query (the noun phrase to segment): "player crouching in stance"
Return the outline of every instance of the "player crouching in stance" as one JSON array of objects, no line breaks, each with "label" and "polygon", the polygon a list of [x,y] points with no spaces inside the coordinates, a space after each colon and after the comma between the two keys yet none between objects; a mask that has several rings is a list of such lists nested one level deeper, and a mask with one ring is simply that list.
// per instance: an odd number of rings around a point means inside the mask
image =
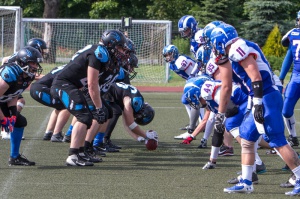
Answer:
[{"label": "player crouching in stance", "polygon": [[10,152],[9,165],[21,165],[28,166],[35,165],[35,162],[30,161],[19,153],[20,146],[25,126],[27,125],[27,121],[25,117],[20,114],[17,110],[17,103],[18,97],[31,83],[34,79],[36,74],[41,72],[42,67],[38,64],[43,61],[42,56],[39,51],[32,47],[24,47],[17,53],[16,58],[16,62],[8,63],[1,66],[0,77],[0,117],[2,128],[10,128],[11,135],[10,148]]}]

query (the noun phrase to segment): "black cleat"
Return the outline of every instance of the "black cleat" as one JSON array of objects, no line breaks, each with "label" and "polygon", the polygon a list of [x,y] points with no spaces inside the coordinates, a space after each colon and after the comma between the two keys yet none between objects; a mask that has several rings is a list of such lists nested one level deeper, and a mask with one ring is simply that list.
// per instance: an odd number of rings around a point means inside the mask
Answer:
[{"label": "black cleat", "polygon": [[290,135],[289,134],[288,141],[291,147],[298,146],[299,146],[299,141],[297,137],[292,137],[294,136]]},{"label": "black cleat", "polygon": [[71,141],[71,136],[65,135],[64,136],[62,141],[66,143],[70,143]]},{"label": "black cleat", "polygon": [[64,138],[62,134],[62,132],[58,132],[60,133],[54,134],[51,136],[51,142],[63,142],[63,138]]},{"label": "black cleat", "polygon": [[108,141],[107,139],[106,145],[107,147],[117,149],[121,149],[123,148],[112,143],[113,142],[109,139]]},{"label": "black cleat", "polygon": [[43,139],[44,140],[51,140],[51,138],[53,134],[52,132],[47,132],[49,133],[45,133]]},{"label": "black cleat", "polygon": [[9,160],[9,166],[15,165],[22,166],[34,166],[35,164],[35,162],[29,161],[25,156],[21,155],[17,156],[19,157],[14,158],[10,157]]}]

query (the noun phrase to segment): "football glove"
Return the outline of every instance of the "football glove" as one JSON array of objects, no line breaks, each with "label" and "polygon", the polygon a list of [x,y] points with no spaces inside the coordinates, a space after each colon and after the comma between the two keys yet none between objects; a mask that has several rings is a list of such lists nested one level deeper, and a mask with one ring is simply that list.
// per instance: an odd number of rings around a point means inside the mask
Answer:
[{"label": "football glove", "polygon": [[145,140],[145,144],[147,144],[147,140],[149,139],[153,139],[157,141],[158,143],[158,137],[157,132],[152,130],[148,130],[147,132],[146,130],[146,136],[147,138]]},{"label": "football glove", "polygon": [[190,144],[193,140],[194,138],[191,136],[188,137],[184,140],[183,140],[181,144]]},{"label": "football glove", "polygon": [[263,108],[262,99],[260,98],[253,98],[253,106],[252,111],[255,121],[256,121],[261,124],[264,122],[264,115]]},{"label": "football glove", "polygon": [[225,124],[225,120],[226,118],[224,113],[217,113],[215,117],[215,123],[214,127],[216,131],[216,132],[221,133],[223,133],[225,129],[224,122]]},{"label": "football glove", "polygon": [[108,109],[107,111],[106,107],[102,106],[104,107],[97,109],[94,111],[93,112],[93,116],[96,121],[100,124],[102,124],[106,122],[108,117]]},{"label": "football glove", "polygon": [[10,119],[8,117],[4,117],[1,121],[2,131],[9,132],[10,132],[9,125],[10,127]]},{"label": "football glove", "polygon": [[9,128],[10,132],[13,132],[14,126],[16,122],[16,116],[12,116],[9,118],[10,122]]}]

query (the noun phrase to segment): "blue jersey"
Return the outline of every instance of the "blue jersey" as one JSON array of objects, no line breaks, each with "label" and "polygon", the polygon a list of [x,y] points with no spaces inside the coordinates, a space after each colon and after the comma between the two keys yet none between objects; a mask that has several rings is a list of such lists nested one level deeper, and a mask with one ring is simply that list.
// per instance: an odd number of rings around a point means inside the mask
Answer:
[{"label": "blue jersey", "polygon": [[294,62],[293,72],[300,73],[300,29],[296,28],[295,28],[291,30],[287,33],[287,34],[283,36],[282,41],[288,41],[288,50],[285,58],[282,64],[282,67],[280,75],[280,79],[284,79],[287,73],[291,66],[292,62]]},{"label": "blue jersey", "polygon": [[238,81],[238,83],[242,84],[247,87],[248,91],[249,91],[249,95],[253,96],[252,86],[252,82],[250,78],[244,69],[239,63],[239,62],[243,60],[250,55],[253,55],[257,63],[258,69],[261,75],[263,83],[263,90],[264,94],[266,94],[275,90],[278,90],[277,86],[275,86],[275,82],[273,78],[273,74],[274,74],[268,62],[260,48],[256,43],[249,41],[241,39],[239,39],[234,43],[232,44],[229,53],[229,59],[231,60],[232,64],[233,71],[238,78],[239,79],[233,79]]}]

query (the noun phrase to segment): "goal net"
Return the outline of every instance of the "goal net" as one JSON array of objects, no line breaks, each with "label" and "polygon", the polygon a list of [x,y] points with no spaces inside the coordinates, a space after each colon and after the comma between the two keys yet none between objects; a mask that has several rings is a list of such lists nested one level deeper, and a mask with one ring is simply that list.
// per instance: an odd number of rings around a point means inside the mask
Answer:
[{"label": "goal net", "polygon": [[1,42],[0,47],[0,60],[2,63],[2,58],[8,56],[12,55],[15,52],[19,50],[20,44],[20,33],[21,17],[21,13],[22,11],[20,7],[6,6],[0,6],[0,38]]},{"label": "goal net", "polygon": [[[48,72],[55,66],[61,65],[69,62],[74,53],[88,44],[96,44],[98,43],[103,32],[108,29],[121,29],[121,20],[108,20],[58,19],[50,19],[22,18],[22,44],[24,45],[30,38],[38,37],[45,40],[49,48],[49,55],[45,63],[43,63],[44,73]],[[171,43],[171,21],[155,20],[132,20],[132,27],[127,30],[129,38],[134,42],[139,60],[139,67],[135,70],[139,73],[131,82],[167,82],[169,77],[169,70],[162,56],[162,50],[164,46]]]}]

